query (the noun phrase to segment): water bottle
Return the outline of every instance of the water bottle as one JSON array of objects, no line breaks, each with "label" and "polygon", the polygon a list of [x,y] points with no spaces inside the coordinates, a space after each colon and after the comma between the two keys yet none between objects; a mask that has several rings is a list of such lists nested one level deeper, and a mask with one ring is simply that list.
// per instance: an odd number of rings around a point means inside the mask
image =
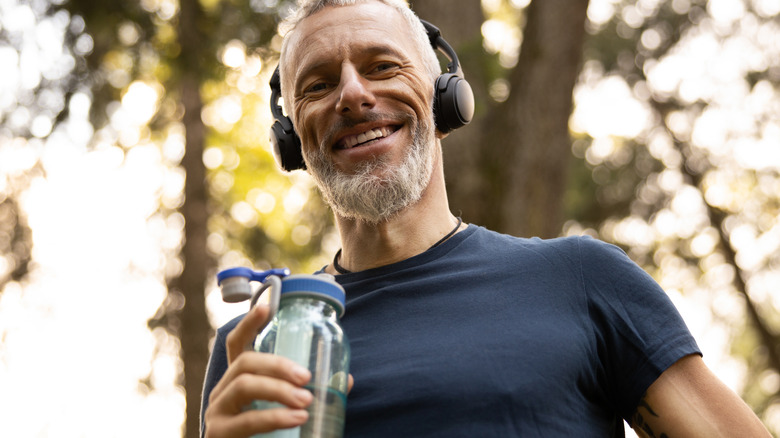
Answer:
[{"label": "water bottle", "polygon": [[[295,428],[279,430],[269,433],[254,435],[253,438],[267,437],[280,438],[341,438],[343,434],[349,369],[350,351],[348,340],[339,324],[339,318],[344,315],[345,292],[330,274],[304,275],[289,275],[289,270],[276,270],[256,272],[243,267],[220,272],[218,276],[224,300],[233,302],[251,298],[250,309],[266,289],[271,289],[270,303],[271,311],[270,321],[258,335],[254,345],[254,350],[283,356],[310,370],[312,378],[306,386],[313,394],[313,402],[308,406],[309,419],[304,425]],[[262,409],[281,407],[278,403],[257,400],[252,402],[251,408]],[[249,281],[261,281],[264,285],[253,295],[249,288]]]}]

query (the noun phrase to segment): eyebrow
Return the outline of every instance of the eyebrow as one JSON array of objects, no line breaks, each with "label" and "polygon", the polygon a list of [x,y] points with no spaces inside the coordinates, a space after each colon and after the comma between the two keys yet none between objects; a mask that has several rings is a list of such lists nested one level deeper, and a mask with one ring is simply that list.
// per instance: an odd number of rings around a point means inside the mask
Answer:
[{"label": "eyebrow", "polygon": [[[365,48],[357,48],[352,51],[360,52],[361,56],[365,56],[370,58],[379,56],[388,55],[401,60],[406,60],[408,57],[391,45],[375,45]],[[298,90],[304,80],[315,72],[319,71],[326,68],[335,62],[330,58],[316,61],[309,65],[305,66],[298,75],[294,84],[294,90]]]}]

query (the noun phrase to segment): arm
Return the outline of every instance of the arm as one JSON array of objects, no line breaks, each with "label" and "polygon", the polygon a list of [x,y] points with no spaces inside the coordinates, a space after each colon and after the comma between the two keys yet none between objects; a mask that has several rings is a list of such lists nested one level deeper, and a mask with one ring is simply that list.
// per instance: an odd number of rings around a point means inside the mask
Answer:
[{"label": "arm", "polygon": [[691,355],[683,358],[667,369],[648,389],[631,419],[630,424],[640,437],[673,438],[684,437],[772,437],[749,407],[732,391],[721,382],[706,366],[699,355]]}]

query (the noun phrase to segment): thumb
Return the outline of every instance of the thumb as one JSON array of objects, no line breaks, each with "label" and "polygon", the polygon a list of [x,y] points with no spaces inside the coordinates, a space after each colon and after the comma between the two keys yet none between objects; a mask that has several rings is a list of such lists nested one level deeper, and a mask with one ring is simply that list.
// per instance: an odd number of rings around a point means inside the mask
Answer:
[{"label": "thumb", "polygon": [[266,305],[258,304],[251,309],[228,335],[226,338],[226,344],[228,363],[232,363],[242,352],[252,349],[252,345],[257,336],[258,332],[267,324],[270,308]]}]

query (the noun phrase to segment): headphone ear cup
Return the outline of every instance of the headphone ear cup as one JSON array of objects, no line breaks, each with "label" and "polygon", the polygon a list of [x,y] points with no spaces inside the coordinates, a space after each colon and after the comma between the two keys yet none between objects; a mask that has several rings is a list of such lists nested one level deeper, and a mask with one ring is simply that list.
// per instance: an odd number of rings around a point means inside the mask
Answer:
[{"label": "headphone ear cup", "polygon": [[272,145],[274,155],[278,165],[284,170],[288,172],[300,169],[307,169],[302,155],[300,139],[295,132],[291,120],[287,117],[280,117],[272,126],[270,132],[270,141]]},{"label": "headphone ear cup", "polygon": [[441,133],[446,133],[463,126],[467,124],[472,120],[474,111],[474,97],[472,89],[467,81],[455,73],[446,73],[439,76],[436,80],[435,84],[434,107],[434,112],[436,127]]}]

